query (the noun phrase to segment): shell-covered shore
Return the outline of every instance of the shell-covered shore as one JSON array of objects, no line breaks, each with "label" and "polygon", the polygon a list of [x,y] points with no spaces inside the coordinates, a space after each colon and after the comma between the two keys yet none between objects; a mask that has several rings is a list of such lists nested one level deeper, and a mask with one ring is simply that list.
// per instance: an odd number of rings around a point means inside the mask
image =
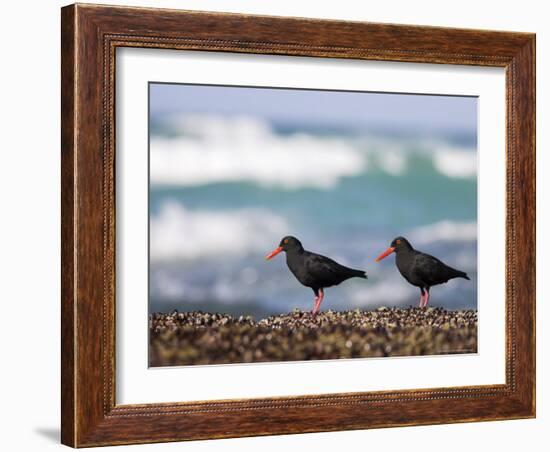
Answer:
[{"label": "shell-covered shore", "polygon": [[257,321],[250,317],[196,311],[188,312],[153,313],[149,317],[150,340],[149,363],[151,367],[202,364],[218,364],[331,359],[471,353],[477,353],[477,310],[448,311],[441,308],[382,308],[376,310],[324,311],[314,317],[308,312],[296,310],[287,314],[273,316]]}]

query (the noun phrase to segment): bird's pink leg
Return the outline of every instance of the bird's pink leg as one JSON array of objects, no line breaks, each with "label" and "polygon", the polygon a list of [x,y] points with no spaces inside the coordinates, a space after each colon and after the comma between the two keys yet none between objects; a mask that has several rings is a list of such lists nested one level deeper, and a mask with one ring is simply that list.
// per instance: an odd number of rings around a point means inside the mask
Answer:
[{"label": "bird's pink leg", "polygon": [[424,300],[424,305],[422,306],[427,307],[428,305],[428,304],[430,296],[429,290],[430,289],[426,290],[426,292]]},{"label": "bird's pink leg", "polygon": [[427,307],[429,299],[429,290],[424,290],[421,294],[420,302],[419,307]]},{"label": "bird's pink leg", "polygon": [[322,301],[323,301],[324,295],[323,289],[320,289],[319,291],[319,295],[316,299],[315,302],[315,305],[312,314],[315,315],[319,312]]},{"label": "bird's pink leg", "polygon": [[323,289],[320,289],[320,296],[318,300],[317,311],[318,312],[319,312],[321,304],[324,298],[324,293]]},{"label": "bird's pink leg", "polygon": [[319,296],[316,296],[314,299],[314,306],[311,312],[312,315],[315,315],[316,313],[317,306],[318,304]]},{"label": "bird's pink leg", "polygon": [[430,298],[430,292],[426,290],[420,292],[420,304],[417,306],[420,308],[425,308],[427,305],[428,307],[428,301]]}]

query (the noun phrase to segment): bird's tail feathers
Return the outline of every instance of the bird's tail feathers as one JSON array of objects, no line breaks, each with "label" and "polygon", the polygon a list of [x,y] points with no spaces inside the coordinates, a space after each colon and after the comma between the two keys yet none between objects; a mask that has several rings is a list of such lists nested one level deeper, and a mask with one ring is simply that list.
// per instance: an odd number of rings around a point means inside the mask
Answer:
[{"label": "bird's tail feathers", "polygon": [[458,271],[458,270],[456,271],[457,275],[456,277],[462,278],[468,280],[470,280],[469,276],[464,272],[462,271]]}]

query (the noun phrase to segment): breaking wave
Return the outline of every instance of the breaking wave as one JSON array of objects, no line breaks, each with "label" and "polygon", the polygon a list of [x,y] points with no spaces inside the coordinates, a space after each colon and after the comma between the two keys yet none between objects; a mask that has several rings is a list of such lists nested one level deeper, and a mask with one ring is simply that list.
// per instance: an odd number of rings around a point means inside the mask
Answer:
[{"label": "breaking wave", "polygon": [[369,171],[380,171],[394,177],[403,176],[411,167],[411,158],[419,156],[429,161],[435,171],[449,178],[475,178],[477,171],[476,153],[471,148],[454,148],[445,143],[417,140],[412,142],[398,138],[386,138],[340,134],[336,135],[301,132],[283,134],[278,132],[267,122],[257,118],[243,117],[228,117],[209,115],[185,115],[166,122],[170,125],[170,133],[153,133],[151,140],[150,165],[151,183],[155,185],[184,186],[198,186],[213,183],[236,182],[251,182],[263,186],[292,190],[304,188],[330,189],[339,183],[341,179],[356,176]]},{"label": "breaking wave", "polygon": [[163,204],[158,214],[151,217],[150,230],[150,249],[151,259],[158,260],[193,259],[231,254],[242,255],[248,252],[259,252],[264,253],[274,245],[289,230],[285,219],[274,214],[267,209],[255,208],[236,209],[231,211],[190,210],[178,203],[169,201]]},{"label": "breaking wave", "polygon": [[444,175],[451,178],[471,178],[477,176],[477,158],[476,153],[463,149],[443,148],[433,154],[433,162],[435,169]]},{"label": "breaking wave", "polygon": [[366,163],[361,154],[342,138],[322,138],[302,133],[285,136],[278,135],[271,130],[267,123],[247,118],[224,119],[207,118],[199,121],[196,117],[182,119],[185,133],[176,138],[154,138],[151,142],[151,183],[173,185],[201,185],[210,183],[248,181],[267,186],[279,186],[286,189],[294,189],[302,187],[331,188],[343,177],[358,175],[363,171]]},{"label": "breaking wave", "polygon": [[477,222],[454,222],[449,220],[445,220],[436,223],[419,227],[413,230],[410,234],[410,238],[413,243],[429,243],[439,241],[449,241],[453,242],[460,241],[473,241],[477,239]]}]

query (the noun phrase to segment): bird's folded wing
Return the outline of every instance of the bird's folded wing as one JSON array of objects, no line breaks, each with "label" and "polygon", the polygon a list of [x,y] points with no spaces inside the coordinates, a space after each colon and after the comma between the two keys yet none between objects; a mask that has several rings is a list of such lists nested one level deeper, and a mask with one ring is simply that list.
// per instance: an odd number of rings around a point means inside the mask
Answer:
[{"label": "bird's folded wing", "polygon": [[418,253],[415,257],[413,268],[415,273],[424,281],[429,284],[431,283],[435,284],[446,278],[449,269],[450,268],[438,259],[430,255],[423,253]]},{"label": "bird's folded wing", "polygon": [[322,286],[327,287],[337,284],[350,277],[350,269],[325,256],[314,254],[312,253],[308,258],[306,262],[306,266],[308,273],[316,282]]}]

